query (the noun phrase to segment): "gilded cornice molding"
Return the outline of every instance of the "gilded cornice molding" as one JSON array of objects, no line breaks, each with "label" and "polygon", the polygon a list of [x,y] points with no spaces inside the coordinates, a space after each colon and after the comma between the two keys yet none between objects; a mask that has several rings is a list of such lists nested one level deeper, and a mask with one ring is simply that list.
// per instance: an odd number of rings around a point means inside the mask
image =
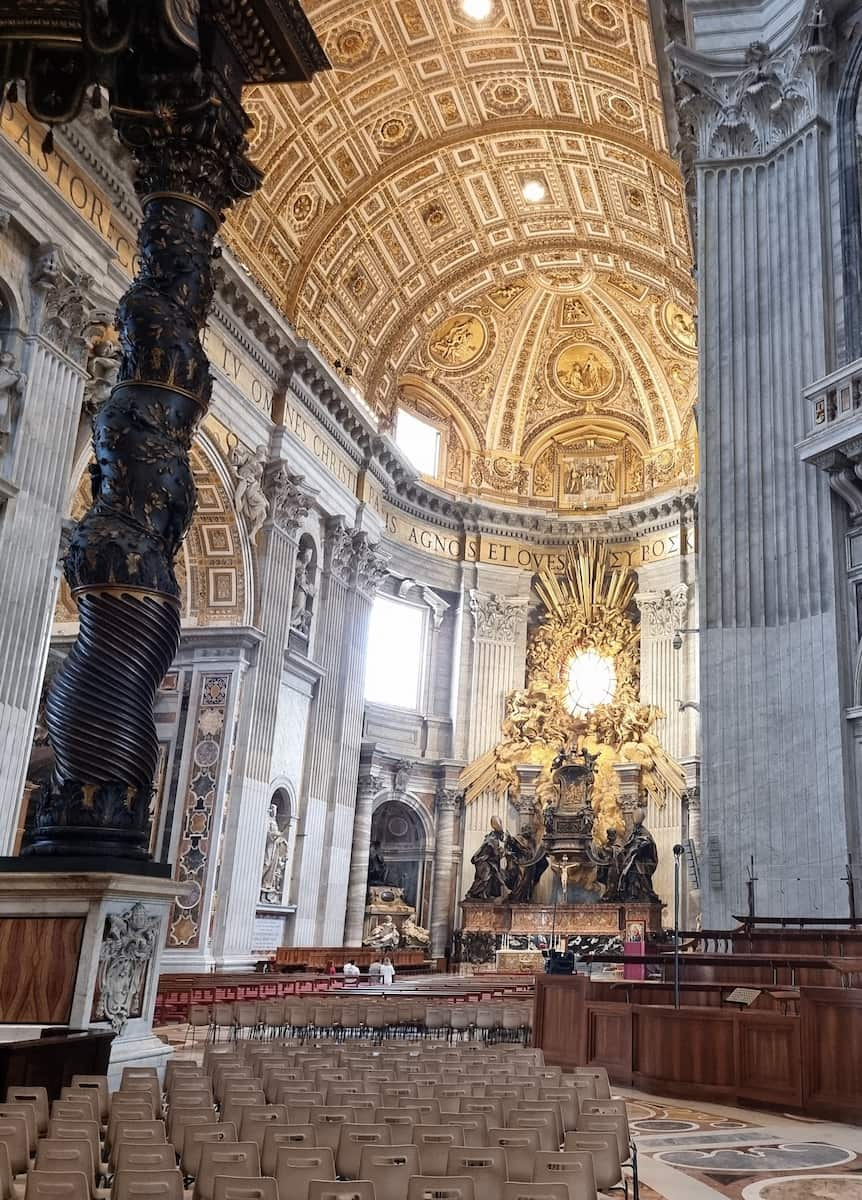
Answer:
[{"label": "gilded cornice molding", "polygon": [[742,61],[734,63],[705,56],[677,43],[670,46],[680,137],[679,156],[684,161],[728,160],[765,156],[813,120],[823,116],[823,80],[833,58],[831,16],[820,0],[810,0],[792,37],[781,47],[771,47],[763,42],[751,42]]}]

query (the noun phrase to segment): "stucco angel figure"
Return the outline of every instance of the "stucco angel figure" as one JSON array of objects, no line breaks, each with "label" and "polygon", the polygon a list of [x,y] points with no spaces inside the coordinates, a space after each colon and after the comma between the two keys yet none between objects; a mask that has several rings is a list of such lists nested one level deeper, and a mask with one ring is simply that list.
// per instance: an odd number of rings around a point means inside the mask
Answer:
[{"label": "stucco angel figure", "polygon": [[0,356],[0,454],[5,452],[12,432],[18,403],[23,398],[27,380],[26,374],[17,369],[15,355],[10,351],[1,351]]},{"label": "stucco angel figure", "polygon": [[236,443],[231,452],[231,460],[236,471],[237,481],[234,493],[234,501],[237,512],[242,515],[248,526],[250,541],[254,544],[268,514],[269,505],[263,490],[262,482],[267,456],[266,446],[258,446],[253,453]]},{"label": "stucco angel figure", "polygon": [[391,916],[387,915],[379,924],[373,927],[363,944],[372,948],[382,950],[396,949],[400,943],[400,935],[398,930],[395,926]]},{"label": "stucco angel figure", "polygon": [[84,389],[84,405],[88,413],[93,417],[108,398],[117,380],[121,364],[121,355],[119,345],[108,338],[99,338],[93,343],[87,365],[91,377],[87,382]]},{"label": "stucco angel figure", "polygon": [[406,945],[410,947],[423,948],[429,945],[430,941],[430,936],[429,931],[419,926],[415,920],[415,913],[411,913],[402,921],[401,933]]}]

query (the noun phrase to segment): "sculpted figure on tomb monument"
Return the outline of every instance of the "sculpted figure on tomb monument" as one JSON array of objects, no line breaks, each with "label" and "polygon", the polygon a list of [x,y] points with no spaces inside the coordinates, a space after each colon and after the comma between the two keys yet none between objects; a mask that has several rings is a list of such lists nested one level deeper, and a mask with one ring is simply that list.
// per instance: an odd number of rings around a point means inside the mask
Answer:
[{"label": "sculpted figure on tomb monument", "polygon": [[400,943],[400,936],[391,916],[387,915],[379,924],[373,927],[363,944],[373,948],[382,950],[396,949]]},{"label": "sculpted figure on tomb monument", "polygon": [[658,865],[658,858],[656,844],[652,836],[643,824],[645,814],[642,809],[636,809],[633,814],[634,822],[632,829],[624,845],[618,891],[618,899],[625,902],[660,902],[652,886],[652,878]]},{"label": "sculpted figure on tomb monument", "polygon": [[506,858],[505,882],[509,892],[508,900],[514,903],[528,903],[532,898],[532,894],[539,879],[547,867],[547,859],[542,846],[537,846],[535,833],[530,822],[525,820],[518,835],[507,834],[505,842]]},{"label": "sculpted figure on tomb monument", "polygon": [[4,453],[7,448],[14,426],[19,401],[23,398],[27,380],[27,376],[17,368],[14,353],[3,350],[0,354],[0,454]]},{"label": "sculpted figure on tomb monument", "polygon": [[502,822],[494,815],[491,819],[491,829],[485,837],[481,845],[471,858],[475,871],[474,880],[464,899],[491,902],[507,898],[509,890],[505,881],[502,865],[502,858],[505,847],[505,839]]},{"label": "sculpted figure on tomb monument", "polygon": [[369,856],[368,877],[367,881],[369,886],[384,886],[388,882],[386,862],[381,850],[379,841],[376,840],[372,842]]},{"label": "sculpted figure on tomb monument", "polygon": [[415,913],[411,913],[406,917],[402,923],[401,932],[407,946],[415,948],[423,948],[430,943],[430,932],[418,925],[415,920]]},{"label": "sculpted figure on tomb monument", "polygon": [[596,879],[604,888],[602,899],[608,901],[617,901],[619,896],[620,877],[623,865],[625,849],[623,845],[617,841],[617,831],[613,826],[607,830],[607,839],[605,844],[598,853],[592,856],[597,865]]}]

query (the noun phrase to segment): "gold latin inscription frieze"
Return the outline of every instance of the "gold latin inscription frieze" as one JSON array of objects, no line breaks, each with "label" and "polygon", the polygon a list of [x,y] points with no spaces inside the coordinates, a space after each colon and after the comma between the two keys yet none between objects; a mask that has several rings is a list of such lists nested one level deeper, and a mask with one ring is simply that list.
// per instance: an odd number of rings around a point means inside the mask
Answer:
[{"label": "gold latin inscription frieze", "polygon": [[358,484],[359,474],[357,468],[335,449],[329,438],[324,436],[315,422],[308,420],[288,396],[284,405],[284,424],[298,441],[302,443],[322,465],[330,475],[353,495],[358,495]]}]

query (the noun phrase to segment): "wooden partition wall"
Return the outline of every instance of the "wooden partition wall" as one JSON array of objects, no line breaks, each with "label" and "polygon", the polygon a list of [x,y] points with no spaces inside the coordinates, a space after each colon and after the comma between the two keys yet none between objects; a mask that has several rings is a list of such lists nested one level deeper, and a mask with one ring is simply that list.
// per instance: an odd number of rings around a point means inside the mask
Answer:
[{"label": "wooden partition wall", "polygon": [[[766,1106],[800,1111],[812,1116],[862,1123],[862,989],[805,987],[774,1000],[767,995],[767,1010],[722,1003],[722,990],[705,1003],[692,1003],[698,997],[690,992],[680,1010],[667,1003],[652,1003],[653,996],[646,987],[630,993],[610,983],[595,983],[583,976],[539,976],[536,981],[534,1044],[543,1048],[548,1064],[565,1066],[605,1066],[613,1082],[654,1093],[720,1103]],[[654,997],[666,1000],[666,992]]]}]

